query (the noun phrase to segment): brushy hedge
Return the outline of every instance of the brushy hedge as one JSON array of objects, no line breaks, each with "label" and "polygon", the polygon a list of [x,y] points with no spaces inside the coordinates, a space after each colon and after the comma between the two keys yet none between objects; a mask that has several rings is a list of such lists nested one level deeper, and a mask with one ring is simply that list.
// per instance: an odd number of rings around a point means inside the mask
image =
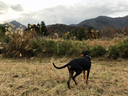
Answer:
[{"label": "brushy hedge", "polygon": [[109,46],[108,50],[101,45],[95,45],[91,47],[88,43],[84,41],[80,41],[64,40],[60,40],[44,39],[44,37],[39,37],[41,38],[31,35],[29,34],[31,33],[27,33],[22,36],[17,35],[17,34],[12,37],[9,41],[9,42],[4,45],[5,49],[3,55],[4,53],[4,57],[34,57],[32,56],[39,57],[54,56],[74,56],[76,57],[80,55],[83,50],[89,50],[91,54],[89,54],[93,57],[101,57],[106,54],[110,55],[107,57],[111,58],[116,59],[120,57],[123,58],[128,58],[128,39],[125,40],[121,43],[117,43],[119,44]]},{"label": "brushy hedge", "polygon": [[29,43],[27,48],[26,49],[26,50],[33,51],[33,54],[36,56],[40,56],[38,55],[43,56],[53,56],[51,55],[56,56],[61,56],[68,55],[66,56],[80,55],[81,51],[84,50],[88,50],[88,47],[84,44],[82,44],[76,41],[75,42],[68,40],[56,40],[58,41],[48,39],[48,40],[41,38],[40,39],[38,38],[35,40],[32,39]]},{"label": "brushy hedge", "polygon": [[128,39],[126,39],[121,43],[120,41],[117,45],[113,45],[109,46],[109,51],[108,49],[109,54],[109,58],[111,58],[116,59],[120,57],[123,58],[128,58]]}]

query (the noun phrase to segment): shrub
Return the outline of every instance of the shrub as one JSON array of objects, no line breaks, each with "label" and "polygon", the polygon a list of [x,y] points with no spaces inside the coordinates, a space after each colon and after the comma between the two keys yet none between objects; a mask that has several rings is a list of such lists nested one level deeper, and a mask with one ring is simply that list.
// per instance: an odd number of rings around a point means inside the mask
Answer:
[{"label": "shrub", "polygon": [[89,54],[93,57],[99,57],[104,56],[107,51],[106,50],[103,46],[99,45],[95,45],[91,50],[91,54]]},{"label": "shrub", "polygon": [[56,42],[52,40],[46,40],[43,44],[43,48],[45,51],[45,52],[51,56],[52,55],[56,55],[57,53],[57,42]]},{"label": "shrub", "polygon": [[60,55],[67,55],[65,54],[69,55],[72,47],[73,47],[72,43],[68,40],[63,40],[65,41],[59,41],[57,44],[57,54]]},{"label": "shrub", "polygon": [[119,43],[118,45],[119,53],[122,58],[128,58],[128,39],[127,39],[122,42],[124,43]]},{"label": "shrub", "polygon": [[25,48],[25,50],[30,51],[31,51],[33,55],[37,55],[40,51],[41,54],[42,50],[41,42],[38,38],[36,39],[31,39],[28,43],[28,44]]},{"label": "shrub", "polygon": [[119,50],[118,51],[118,46],[116,45],[111,46],[113,45],[109,46],[108,53],[109,51],[109,58],[111,58],[116,59],[120,57]]}]

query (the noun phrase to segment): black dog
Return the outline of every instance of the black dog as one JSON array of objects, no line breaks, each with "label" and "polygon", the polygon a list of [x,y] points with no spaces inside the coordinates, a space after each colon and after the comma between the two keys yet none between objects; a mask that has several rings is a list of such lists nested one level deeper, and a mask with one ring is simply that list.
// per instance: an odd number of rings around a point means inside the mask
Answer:
[{"label": "black dog", "polygon": [[[54,67],[58,69],[62,69],[63,68],[68,67],[69,73],[69,79],[67,83],[70,90],[70,82],[72,78],[73,80],[77,86],[77,83],[75,79],[75,77],[82,73],[83,70],[84,80],[85,78],[85,70],[87,70],[87,73],[86,84],[88,84],[88,79],[91,66],[91,59],[89,55],[91,53],[88,51],[83,51],[81,55],[81,57],[84,57],[82,58],[74,59],[67,64],[61,67],[56,67],[54,63],[53,64]],[[76,74],[73,76],[75,70]]]}]

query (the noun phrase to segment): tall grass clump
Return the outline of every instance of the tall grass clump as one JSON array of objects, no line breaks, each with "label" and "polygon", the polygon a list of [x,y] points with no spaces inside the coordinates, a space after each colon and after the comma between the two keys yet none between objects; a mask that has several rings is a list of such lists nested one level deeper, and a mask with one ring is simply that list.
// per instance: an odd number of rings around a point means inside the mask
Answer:
[{"label": "tall grass clump", "polygon": [[8,42],[5,42],[5,46],[4,57],[25,57],[32,56],[32,52],[28,50],[24,49],[27,47],[30,40],[35,38],[36,36],[36,32],[34,30],[28,31],[30,32],[26,31],[23,32],[23,29],[20,30],[19,28],[15,30],[14,30],[10,27],[6,27],[6,32],[5,34],[7,39],[8,37]]}]

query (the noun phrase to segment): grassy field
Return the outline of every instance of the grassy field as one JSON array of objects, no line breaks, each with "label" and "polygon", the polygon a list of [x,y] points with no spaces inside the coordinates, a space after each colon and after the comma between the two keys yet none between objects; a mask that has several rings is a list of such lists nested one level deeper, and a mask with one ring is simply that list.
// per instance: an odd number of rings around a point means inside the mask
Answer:
[{"label": "grassy field", "polygon": [[92,65],[89,80],[89,85],[87,86],[84,79],[83,78],[83,74],[79,75],[76,79],[79,85],[75,85],[73,81],[71,81],[71,89],[68,89],[67,84],[68,76],[68,72],[67,68],[59,70],[55,69],[52,64],[51,62],[54,62],[58,66],[64,65],[65,64],[72,60],[71,58],[64,58],[66,57],[60,58],[56,58],[50,57],[52,58],[44,58],[41,60],[35,59],[37,60],[19,59],[15,59],[17,60],[11,59],[2,59],[1,57],[0,64],[0,96],[128,96],[128,60],[126,59],[119,59],[115,61],[111,60],[111,61],[108,60],[104,61],[100,58],[92,60]]}]

